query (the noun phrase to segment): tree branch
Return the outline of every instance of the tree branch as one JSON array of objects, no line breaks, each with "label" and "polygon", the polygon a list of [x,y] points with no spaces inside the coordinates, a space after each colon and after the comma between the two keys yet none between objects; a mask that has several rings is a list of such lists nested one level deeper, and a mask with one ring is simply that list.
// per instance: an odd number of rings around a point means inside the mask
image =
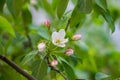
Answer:
[{"label": "tree branch", "polygon": [[19,73],[25,77],[29,80],[36,80],[34,77],[23,70],[16,64],[15,63],[4,56],[0,55],[0,59],[9,65]]}]

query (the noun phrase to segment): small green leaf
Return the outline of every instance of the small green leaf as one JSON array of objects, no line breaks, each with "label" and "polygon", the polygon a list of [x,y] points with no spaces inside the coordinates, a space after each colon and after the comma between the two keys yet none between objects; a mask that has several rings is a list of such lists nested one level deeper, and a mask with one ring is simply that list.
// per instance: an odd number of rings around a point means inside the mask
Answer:
[{"label": "small green leaf", "polygon": [[23,62],[22,60],[23,64],[25,64],[34,58],[38,52],[37,50],[34,50],[32,51],[24,57]]},{"label": "small green leaf", "polygon": [[33,63],[31,69],[32,67],[33,74],[32,72],[33,76],[34,76],[38,79],[36,80],[43,80],[47,74],[47,64],[44,59],[42,60],[37,60]]},{"label": "small green leaf", "polygon": [[65,1],[61,0],[60,0],[58,5],[57,8],[57,14],[58,18],[61,18],[65,11],[68,4],[69,0],[63,0]]},{"label": "small green leaf", "polygon": [[11,25],[4,17],[0,16],[0,31],[9,33],[11,36],[15,37],[15,34],[13,29]]},{"label": "small green leaf", "polygon": [[73,69],[66,61],[62,60],[62,64],[63,66],[68,79],[69,80],[75,80],[76,79],[75,74]]}]

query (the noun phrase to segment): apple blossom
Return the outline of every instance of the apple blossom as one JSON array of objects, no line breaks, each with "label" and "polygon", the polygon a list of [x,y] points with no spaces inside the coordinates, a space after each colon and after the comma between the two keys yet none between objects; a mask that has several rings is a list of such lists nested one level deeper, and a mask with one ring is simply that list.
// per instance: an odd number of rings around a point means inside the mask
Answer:
[{"label": "apple blossom", "polygon": [[81,39],[82,36],[79,34],[75,34],[72,38],[72,40],[77,40]]},{"label": "apple blossom", "polygon": [[38,47],[38,51],[41,52],[45,50],[46,46],[44,42],[40,43],[39,43],[37,47]]},{"label": "apple blossom", "polygon": [[59,32],[56,32],[56,31],[52,33],[52,43],[57,46],[60,47],[65,47],[65,43],[69,42],[68,41],[68,39],[65,39],[65,34],[66,34],[64,29],[60,29],[62,30],[59,30]]},{"label": "apple blossom", "polygon": [[70,48],[68,49],[67,49],[65,54],[68,56],[72,55],[74,52],[74,50]]},{"label": "apple blossom", "polygon": [[57,60],[53,60],[51,63],[51,66],[55,66],[59,63],[58,62]]}]

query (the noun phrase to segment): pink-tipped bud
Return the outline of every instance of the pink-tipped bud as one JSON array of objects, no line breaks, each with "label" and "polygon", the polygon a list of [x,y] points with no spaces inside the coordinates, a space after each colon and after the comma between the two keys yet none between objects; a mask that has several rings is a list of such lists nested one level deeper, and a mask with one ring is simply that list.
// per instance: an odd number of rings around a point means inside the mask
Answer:
[{"label": "pink-tipped bud", "polygon": [[51,66],[55,66],[59,63],[58,62],[57,60],[53,60],[51,63]]},{"label": "pink-tipped bud", "polygon": [[68,49],[67,49],[65,54],[68,56],[72,55],[74,52],[74,50],[70,48]]},{"label": "pink-tipped bud", "polygon": [[43,42],[41,43],[39,43],[37,47],[38,47],[38,51],[41,52],[45,50],[46,46],[47,45]]},{"label": "pink-tipped bud", "polygon": [[82,35],[78,34],[75,34],[72,38],[72,40],[78,40],[82,38]]},{"label": "pink-tipped bud", "polygon": [[46,20],[44,23],[45,26],[49,27],[51,23],[50,20]]}]

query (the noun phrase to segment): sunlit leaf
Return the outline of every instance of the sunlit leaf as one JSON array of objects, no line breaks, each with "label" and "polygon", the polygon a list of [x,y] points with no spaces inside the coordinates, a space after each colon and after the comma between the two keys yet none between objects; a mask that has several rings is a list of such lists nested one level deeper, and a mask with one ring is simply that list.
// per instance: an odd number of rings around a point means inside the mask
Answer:
[{"label": "sunlit leaf", "polygon": [[4,17],[0,16],[0,31],[9,33],[11,36],[15,37],[15,34],[12,26],[11,25]]},{"label": "sunlit leaf", "polygon": [[60,1],[57,7],[57,15],[60,19],[61,18],[65,11],[68,4],[68,1],[70,0],[63,0],[65,1],[61,0]]}]

